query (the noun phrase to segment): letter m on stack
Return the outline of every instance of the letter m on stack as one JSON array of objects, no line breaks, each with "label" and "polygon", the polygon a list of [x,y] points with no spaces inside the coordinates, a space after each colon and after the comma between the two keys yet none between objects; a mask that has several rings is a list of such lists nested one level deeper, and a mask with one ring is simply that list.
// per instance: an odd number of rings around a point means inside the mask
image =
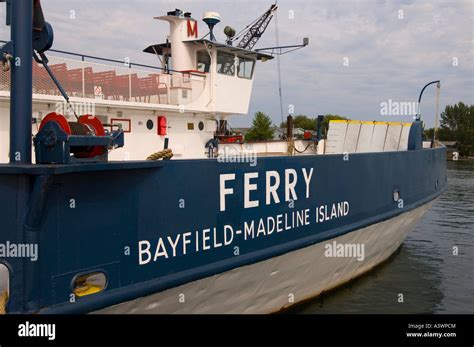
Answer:
[{"label": "letter m on stack", "polygon": [[198,28],[197,21],[193,21],[189,20],[187,22],[187,36],[190,37],[194,36],[196,39],[198,36]]}]

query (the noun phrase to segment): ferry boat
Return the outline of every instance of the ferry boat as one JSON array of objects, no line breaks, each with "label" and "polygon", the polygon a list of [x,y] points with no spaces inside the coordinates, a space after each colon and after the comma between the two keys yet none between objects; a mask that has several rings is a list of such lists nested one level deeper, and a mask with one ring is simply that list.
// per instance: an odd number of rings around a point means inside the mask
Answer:
[{"label": "ferry boat", "polygon": [[45,20],[38,0],[7,0],[7,24],[11,26],[11,40],[0,49],[3,68],[0,78],[0,274],[0,312],[11,313],[273,313],[315,296],[360,276],[392,256],[446,186],[445,148],[437,143],[423,142],[421,119],[408,123],[343,120],[330,122],[327,138],[293,139],[290,128],[288,139],[249,143],[228,128],[229,118],[247,116],[253,83],[259,64],[273,59],[273,55],[252,48],[276,9],[273,5],[247,33],[244,44],[232,45],[235,31],[226,27],[227,42],[218,43],[212,32],[220,19],[217,13],[206,13],[204,19],[210,30],[208,37],[199,37],[203,31],[192,15],[177,9],[155,19],[170,23],[170,38],[163,44],[144,43],[144,52],[156,55],[162,66],[156,67],[112,61],[51,50],[54,32]]}]

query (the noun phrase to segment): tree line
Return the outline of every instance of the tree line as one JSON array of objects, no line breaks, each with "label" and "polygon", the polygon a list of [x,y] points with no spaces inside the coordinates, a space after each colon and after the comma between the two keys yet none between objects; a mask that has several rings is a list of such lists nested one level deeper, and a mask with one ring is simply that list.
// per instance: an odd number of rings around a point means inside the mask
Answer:
[{"label": "tree line", "polygon": [[[474,105],[467,105],[462,102],[458,102],[458,104],[452,105],[447,105],[444,111],[441,113],[440,126],[435,137],[440,141],[457,141],[456,148],[461,156],[474,156]],[[425,129],[425,134],[428,139],[433,139],[434,129],[435,128]]]},{"label": "tree line", "polygon": [[[272,139],[276,130],[270,117],[266,114],[260,111],[256,112],[249,132],[245,136],[246,141],[263,141]],[[305,115],[298,115],[293,117],[293,128],[300,128],[304,130],[315,131],[317,127],[317,117],[312,118]],[[325,134],[329,126],[329,120],[348,119],[344,117],[336,115],[326,114],[322,123],[322,133]],[[282,122],[279,127],[286,130],[287,122]]]},{"label": "tree line", "polygon": [[[457,141],[456,147],[461,156],[474,156],[474,105],[467,105],[460,101],[457,105],[447,105],[445,109],[441,114],[440,127],[438,130],[436,138],[441,141]],[[255,113],[251,128],[244,138],[248,141],[264,141],[272,139],[276,130],[270,117],[266,114],[260,111]],[[309,117],[305,115],[296,115],[293,120],[294,128],[299,128],[312,131],[316,130],[317,124],[317,117]],[[330,120],[346,119],[348,118],[337,115],[327,114],[324,118],[322,125],[322,134],[326,134],[328,129]],[[424,130],[426,139],[433,139],[434,128]],[[280,128],[286,129],[286,122],[281,122]]]}]

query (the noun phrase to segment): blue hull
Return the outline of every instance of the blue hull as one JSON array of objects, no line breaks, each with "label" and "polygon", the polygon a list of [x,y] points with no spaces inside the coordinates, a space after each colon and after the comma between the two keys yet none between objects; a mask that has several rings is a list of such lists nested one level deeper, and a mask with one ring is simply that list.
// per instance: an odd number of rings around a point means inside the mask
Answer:
[{"label": "blue hull", "polygon": [[[282,254],[342,235],[401,214],[432,200],[442,193],[446,185],[445,148],[397,152],[351,154],[347,161],[340,155],[259,158],[256,168],[244,163],[219,163],[214,160],[175,160],[156,162],[133,162],[57,166],[45,165],[25,166],[0,165],[0,214],[2,222],[0,243],[38,243],[38,261],[12,257],[0,259],[10,270],[10,299],[6,310],[11,313],[78,313],[89,312]],[[72,283],[77,275],[97,271],[105,272],[108,281],[106,291],[78,299],[71,303]],[[274,194],[269,194],[266,175],[268,171],[277,171],[281,182]],[[284,182],[287,169],[295,169],[297,181]],[[222,186],[222,175],[230,175],[227,179]],[[394,191],[399,191],[399,199],[394,199]],[[257,172],[259,177],[244,175]]]}]

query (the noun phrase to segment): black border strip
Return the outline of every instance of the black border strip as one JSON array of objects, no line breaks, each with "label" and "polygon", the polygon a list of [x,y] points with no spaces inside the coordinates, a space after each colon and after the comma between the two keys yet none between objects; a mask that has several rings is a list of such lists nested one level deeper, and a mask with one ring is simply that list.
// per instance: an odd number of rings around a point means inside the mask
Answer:
[{"label": "black border strip", "polygon": [[[269,316],[259,315],[208,315],[204,316],[176,315],[169,316],[161,315],[100,315],[36,316],[13,315],[0,317],[0,344],[4,346],[10,344],[88,344],[92,343],[105,344],[155,344],[199,343],[212,344],[247,343],[268,344],[283,343],[294,344],[309,343],[313,345],[326,344],[375,344],[382,345],[386,343],[408,345],[412,344],[461,345],[473,345],[474,337],[472,326],[473,315],[273,315]],[[46,337],[18,337],[19,325],[27,322],[37,324],[55,324],[55,340],[50,340]],[[406,333],[455,333],[456,337],[436,337],[432,336],[408,337]],[[408,324],[417,324],[419,328],[409,328]],[[445,324],[444,328],[436,325]]]}]

